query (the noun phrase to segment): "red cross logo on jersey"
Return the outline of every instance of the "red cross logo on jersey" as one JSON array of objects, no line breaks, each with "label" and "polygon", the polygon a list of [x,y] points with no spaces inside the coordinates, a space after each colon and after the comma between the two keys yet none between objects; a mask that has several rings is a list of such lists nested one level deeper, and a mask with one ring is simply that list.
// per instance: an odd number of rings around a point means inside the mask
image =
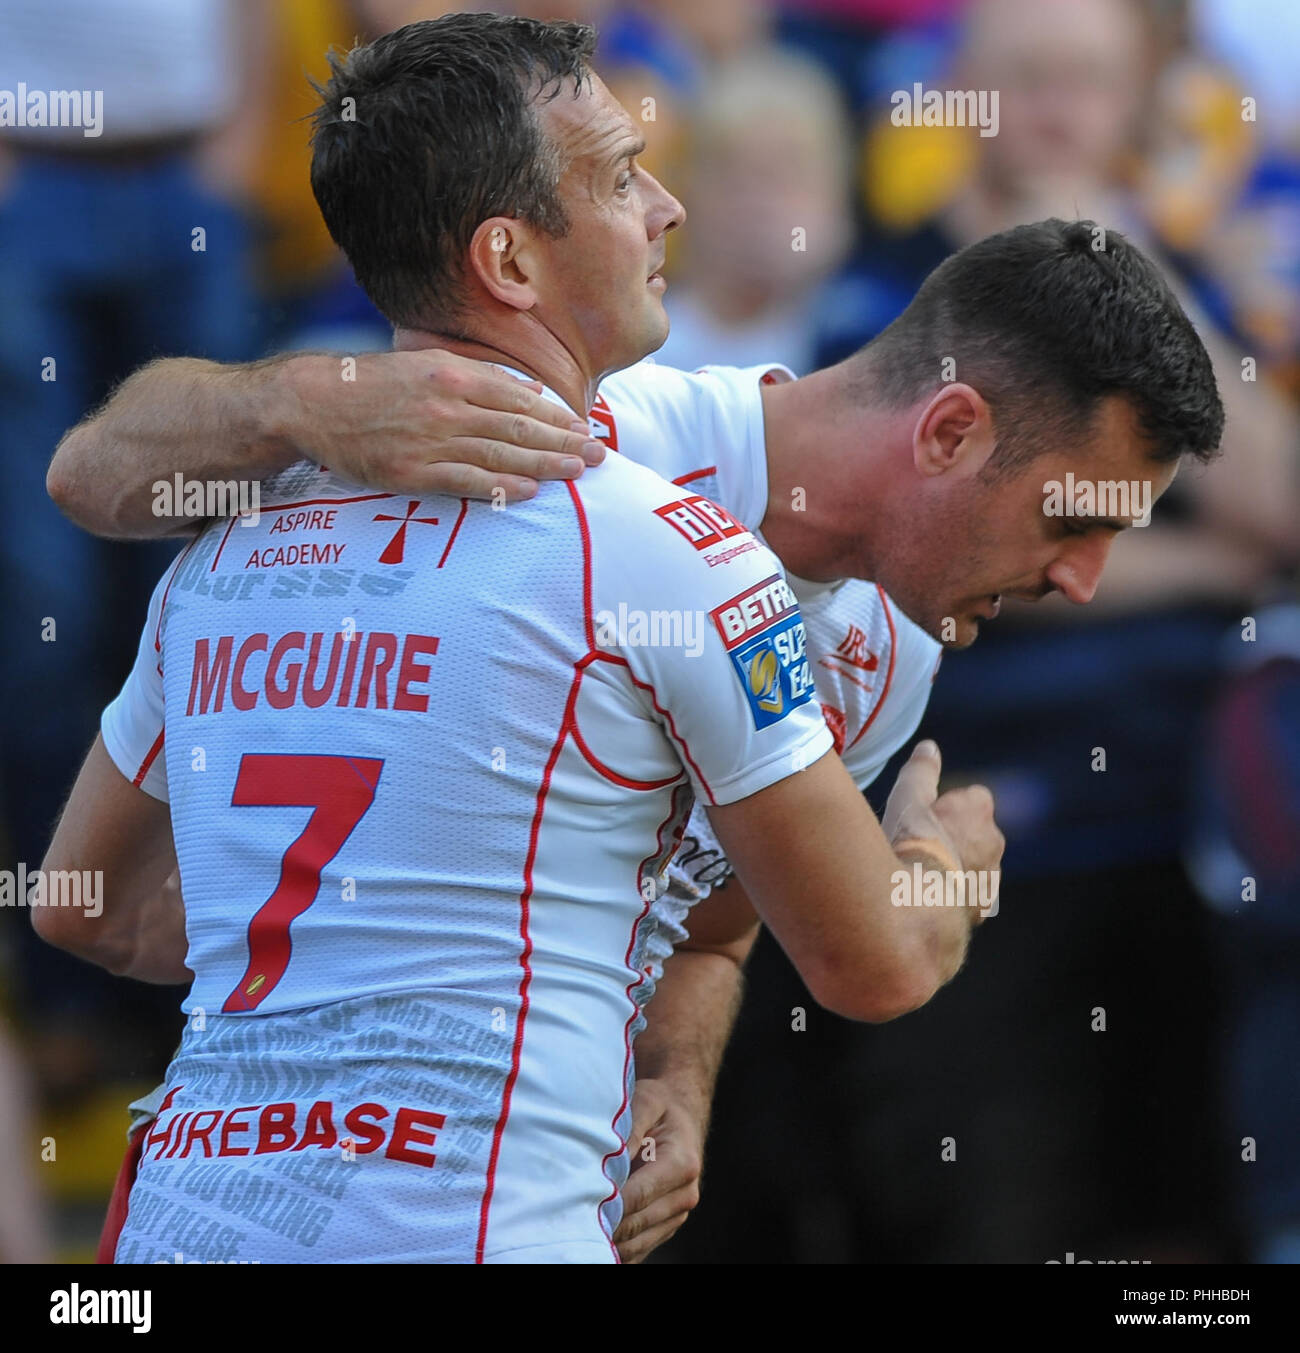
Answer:
[{"label": "red cross logo on jersey", "polygon": [[878,658],[868,650],[865,633],[857,626],[850,626],[847,635],[835,650],[835,656],[849,665],[867,671],[875,671],[878,666]]},{"label": "red cross logo on jersey", "polygon": [[372,520],[377,521],[391,521],[400,523],[395,533],[379,557],[379,562],[386,564],[399,564],[403,562],[407,527],[412,522],[434,525],[438,524],[438,519],[414,517],[413,514],[419,506],[419,500],[411,500],[408,504],[404,518],[378,513]]}]

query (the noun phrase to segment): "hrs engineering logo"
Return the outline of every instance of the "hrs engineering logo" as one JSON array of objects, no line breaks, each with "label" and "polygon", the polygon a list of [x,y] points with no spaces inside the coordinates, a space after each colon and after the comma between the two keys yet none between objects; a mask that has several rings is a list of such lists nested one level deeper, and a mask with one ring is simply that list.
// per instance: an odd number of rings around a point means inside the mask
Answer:
[{"label": "hrs engineering logo", "polygon": [[738,673],[757,729],[762,729],[784,718],[791,710],[811,699],[814,684],[807,656],[805,629],[795,596],[783,578],[775,574],[714,609],[710,614]]}]

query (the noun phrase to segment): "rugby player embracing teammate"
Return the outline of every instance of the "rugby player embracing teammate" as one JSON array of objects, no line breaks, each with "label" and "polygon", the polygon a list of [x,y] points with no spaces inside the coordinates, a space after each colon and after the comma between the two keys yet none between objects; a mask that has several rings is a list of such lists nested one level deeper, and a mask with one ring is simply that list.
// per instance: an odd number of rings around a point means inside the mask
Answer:
[{"label": "rugby player embracing teammate", "polygon": [[[653,985],[651,904],[697,797],[757,908],[824,1004],[859,1018],[921,1002],[960,966],[976,911],[892,906],[897,873],[996,869],[1002,847],[985,790],[937,795],[938,756],[923,749],[901,773],[881,829],[842,766],[817,703],[798,605],[770,552],[722,508],[616,456],[578,484],[552,484],[508,511],[445,496],[399,500],[303,461],[266,482],[256,523],[216,522],[189,544],[156,589],[132,674],[109,710],[56,831],[46,866],[103,869],[108,923],[92,939],[51,912],[36,923],[47,937],[129,976],[194,982],[159,1116],[144,1134],[118,1261],[612,1261],[627,1170],[633,1044]],[[667,332],[657,268],[681,207],[647,174],[634,179],[635,129],[587,67],[594,34],[581,26],[464,15],[407,27],[351,54],[329,82],[317,128],[312,181],[325,218],[405,347],[443,345],[529,373],[571,411],[590,407],[602,375],[639,359]],[[655,647],[603,630],[602,615],[678,613],[697,639]],[[747,941],[752,922],[720,910],[706,939],[721,954]],[[725,557],[700,549],[700,522],[726,539]]]},{"label": "rugby player embracing teammate", "polygon": [[[819,699],[847,767],[864,788],[920,720],[939,648],[909,616],[950,644],[966,644],[1006,592],[1033,598],[1055,589],[1079,603],[1093,596],[1111,538],[1128,520],[1044,515],[1041,485],[1072,471],[1079,480],[1167,483],[1179,454],[1211,455],[1223,422],[1209,362],[1191,326],[1149,262],[1121,237],[1084,223],[1046,222],[993,237],[945,262],[887,334],[840,366],[788,384],[780,366],[686,374],[643,362],[605,380],[591,427],[618,451],[723,504],[743,525],[759,529],[786,565],[803,606]],[[180,524],[152,515],[152,485],[181,471],[192,481],[260,476],[307,454],[362,482],[408,495],[441,489],[483,495],[496,482],[513,498],[533,487],[514,474],[567,475],[559,460],[587,450],[565,412],[488,368],[439,350],[361,357],[356,384],[340,383],[336,358],[299,355],[237,369],[181,359],[155,364],[127,382],[102,412],[69,434],[51,468],[51,489],[75,519],[106,534],[144,536]],[[698,909],[691,924],[698,948],[678,950],[637,1051],[643,1123],[673,1108],[666,1084],[699,1109],[674,1125],[695,1138],[680,1160],[665,1156],[632,1177],[644,1185],[619,1237],[627,1249],[666,1237],[692,1199],[709,1093],[739,972],[698,949],[711,912]],[[697,813],[676,871],[681,899],[699,896],[727,870]],[[727,553],[725,532],[694,515],[685,496],[676,518],[717,560]],[[661,922],[654,953],[680,931],[683,905],[669,896],[655,903]],[[679,1030],[678,1020],[713,1033],[710,1045]],[[738,914],[745,900],[733,883],[726,905]],[[883,992],[875,1017],[897,1013]],[[540,450],[513,454],[512,442]]]}]

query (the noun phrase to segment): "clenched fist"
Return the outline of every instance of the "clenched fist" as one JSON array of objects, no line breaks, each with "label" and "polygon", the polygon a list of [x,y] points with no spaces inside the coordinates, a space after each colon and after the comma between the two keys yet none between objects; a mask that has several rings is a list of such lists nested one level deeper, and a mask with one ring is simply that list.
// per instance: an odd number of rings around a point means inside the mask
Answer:
[{"label": "clenched fist", "polygon": [[901,770],[887,803],[882,826],[892,844],[936,842],[960,869],[993,872],[999,868],[1006,840],[994,821],[994,795],[983,785],[972,785],[937,793],[942,764],[939,748],[932,740],[921,741]]}]

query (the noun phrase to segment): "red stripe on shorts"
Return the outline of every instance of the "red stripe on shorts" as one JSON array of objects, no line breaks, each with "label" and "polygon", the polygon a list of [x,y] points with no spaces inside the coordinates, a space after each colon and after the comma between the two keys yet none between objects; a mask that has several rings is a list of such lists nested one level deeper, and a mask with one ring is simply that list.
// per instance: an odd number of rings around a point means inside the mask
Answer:
[{"label": "red stripe on shorts", "polygon": [[112,1264],[120,1235],[127,1219],[129,1195],[137,1174],[146,1133],[144,1124],[133,1135],[118,1174],[110,1200],[96,1255],[96,1264]]}]

